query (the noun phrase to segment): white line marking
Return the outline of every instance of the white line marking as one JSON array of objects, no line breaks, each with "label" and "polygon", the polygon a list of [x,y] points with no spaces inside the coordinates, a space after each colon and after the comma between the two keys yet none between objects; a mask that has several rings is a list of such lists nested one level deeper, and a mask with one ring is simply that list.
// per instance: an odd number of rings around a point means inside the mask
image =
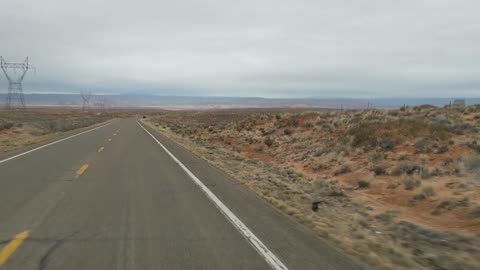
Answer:
[{"label": "white line marking", "polygon": [[193,181],[207,196],[215,205],[220,211],[249,242],[255,249],[265,260],[273,269],[278,270],[288,270],[288,268],[277,258],[275,254],[268,249],[254,234],[227,206],[223,204],[213,192],[206,186],[180,161],[155,137],[137,121],[137,122],[163,149],[167,153],[188,175]]},{"label": "white line marking", "polygon": [[8,158],[1,160],[0,159],[0,164],[19,157],[30,153],[49,146],[53,145],[66,140],[70,139],[89,132],[93,131],[111,124],[112,123],[108,123],[101,126],[85,131],[78,133],[62,139],[49,143],[33,149],[27,151]]}]

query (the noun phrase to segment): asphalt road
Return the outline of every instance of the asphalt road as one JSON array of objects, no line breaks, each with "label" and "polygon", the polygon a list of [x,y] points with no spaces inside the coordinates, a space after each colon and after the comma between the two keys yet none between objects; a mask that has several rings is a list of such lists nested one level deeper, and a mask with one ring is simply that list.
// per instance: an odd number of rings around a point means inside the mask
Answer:
[{"label": "asphalt road", "polygon": [[[304,227],[278,211],[239,184],[188,151],[156,133],[141,127],[135,119],[122,119],[99,128],[5,161],[21,152],[0,156],[0,269],[32,270],[53,269],[65,270],[90,269],[254,269],[365,269],[360,263],[329,245]],[[159,143],[168,149],[169,154]]]}]

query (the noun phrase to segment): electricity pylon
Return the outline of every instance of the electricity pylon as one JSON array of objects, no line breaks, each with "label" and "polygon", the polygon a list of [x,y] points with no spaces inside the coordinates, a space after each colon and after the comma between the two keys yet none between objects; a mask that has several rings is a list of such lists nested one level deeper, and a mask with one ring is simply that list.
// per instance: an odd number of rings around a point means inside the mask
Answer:
[{"label": "electricity pylon", "polygon": [[91,91],[81,91],[81,94],[80,92],[83,101],[82,110],[84,111],[88,110],[90,106],[90,102],[91,96],[92,96]]},{"label": "electricity pylon", "polygon": [[[6,101],[6,108],[11,109],[17,107],[24,108],[26,107],[25,100],[22,88],[22,82],[28,70],[34,68],[29,65],[29,60],[27,56],[23,63],[8,63],[0,55],[0,65],[9,83],[8,91]],[[13,69],[15,74],[18,68],[20,71],[19,76],[13,77],[9,74],[8,69]]]}]

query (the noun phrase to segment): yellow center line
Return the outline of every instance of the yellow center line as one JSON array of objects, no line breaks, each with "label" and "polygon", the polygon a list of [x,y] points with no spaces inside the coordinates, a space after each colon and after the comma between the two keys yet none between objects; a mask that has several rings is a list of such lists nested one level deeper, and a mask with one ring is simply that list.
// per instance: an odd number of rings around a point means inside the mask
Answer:
[{"label": "yellow center line", "polygon": [[102,152],[104,149],[103,145],[102,148],[101,146],[98,150],[98,153]]},{"label": "yellow center line", "polygon": [[80,168],[76,173],[77,177],[81,176],[88,168],[90,166],[87,164],[85,164],[81,167]]},{"label": "yellow center line", "polygon": [[14,239],[9,242],[0,252],[0,265],[1,267],[16,250],[28,236],[29,235],[29,231],[24,231],[24,232],[17,234],[14,238]]}]

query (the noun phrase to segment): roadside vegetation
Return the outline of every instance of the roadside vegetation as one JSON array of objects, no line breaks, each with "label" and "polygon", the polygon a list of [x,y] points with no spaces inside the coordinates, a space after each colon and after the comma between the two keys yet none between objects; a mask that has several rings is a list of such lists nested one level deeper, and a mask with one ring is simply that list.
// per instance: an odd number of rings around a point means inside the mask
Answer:
[{"label": "roadside vegetation", "polygon": [[82,112],[81,110],[53,109],[49,108],[47,109],[38,109],[16,110],[12,111],[6,110],[0,110],[0,152],[4,152],[13,150],[17,148],[36,143],[60,136],[68,132],[101,123],[118,116],[118,113],[99,111]]},{"label": "roadside vegetation", "polygon": [[425,105],[398,110],[347,110],[342,112],[325,110],[310,111],[288,110],[237,110],[161,112],[148,117],[145,122],[225,172],[289,215],[331,241],[379,269],[480,269],[480,105],[452,110]]}]

